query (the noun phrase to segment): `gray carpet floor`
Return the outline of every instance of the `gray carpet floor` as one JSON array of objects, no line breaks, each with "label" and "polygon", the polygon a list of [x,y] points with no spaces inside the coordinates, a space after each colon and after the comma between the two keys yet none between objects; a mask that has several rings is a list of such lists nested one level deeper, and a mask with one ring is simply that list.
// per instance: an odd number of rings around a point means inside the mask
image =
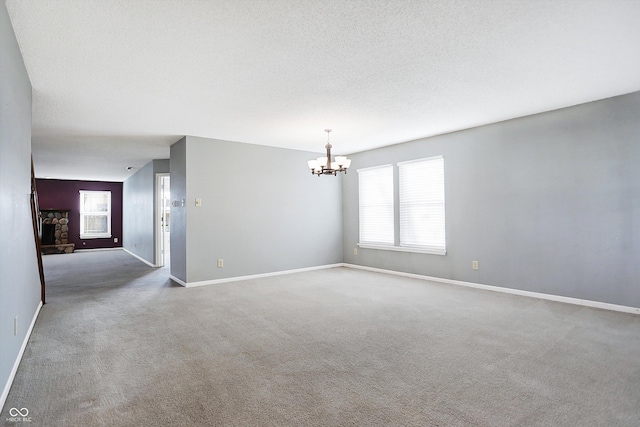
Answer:
[{"label": "gray carpet floor", "polygon": [[187,289],[172,284],[165,269],[152,269],[120,250],[45,256],[44,260],[48,286],[48,303],[42,308],[2,413],[4,426],[27,425],[9,421],[9,408],[28,408],[32,426],[640,426],[640,316],[619,313],[345,268],[338,268]]}]

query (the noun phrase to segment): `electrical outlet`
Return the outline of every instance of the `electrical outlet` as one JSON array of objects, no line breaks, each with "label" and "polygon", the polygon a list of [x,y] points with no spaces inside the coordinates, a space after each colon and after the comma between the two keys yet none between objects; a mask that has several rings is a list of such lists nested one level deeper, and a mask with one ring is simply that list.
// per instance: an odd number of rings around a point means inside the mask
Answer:
[{"label": "electrical outlet", "polygon": [[195,205],[196,207],[200,207],[202,206],[202,202],[201,198],[196,198],[195,201]]},{"label": "electrical outlet", "polygon": [[114,243],[118,243],[118,238],[116,238],[118,237],[114,238]]},{"label": "electrical outlet", "polygon": [[353,254],[357,256],[358,254],[358,249],[356,248],[353,249]]},{"label": "electrical outlet", "polygon": [[217,266],[218,268],[222,268],[224,264],[223,263],[223,259],[218,259],[217,262]]},{"label": "electrical outlet", "polygon": [[476,260],[472,261],[472,269],[475,270],[479,270],[479,265],[478,261],[474,261]]}]

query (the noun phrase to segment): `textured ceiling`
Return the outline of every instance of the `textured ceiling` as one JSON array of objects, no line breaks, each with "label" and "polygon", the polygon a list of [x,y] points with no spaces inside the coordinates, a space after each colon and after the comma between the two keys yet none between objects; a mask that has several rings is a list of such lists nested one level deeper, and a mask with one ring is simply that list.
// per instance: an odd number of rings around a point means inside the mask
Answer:
[{"label": "textured ceiling", "polygon": [[212,1],[166,0],[5,0],[33,87],[33,148],[37,175],[68,179],[124,180],[132,174],[125,166],[141,167],[153,158],[168,158],[169,146],[184,134],[321,152],[326,140],[323,128],[333,128],[332,142],[338,154],[355,152],[596,100],[640,90],[640,1],[636,0],[488,0],[440,1],[414,0],[256,0]]}]

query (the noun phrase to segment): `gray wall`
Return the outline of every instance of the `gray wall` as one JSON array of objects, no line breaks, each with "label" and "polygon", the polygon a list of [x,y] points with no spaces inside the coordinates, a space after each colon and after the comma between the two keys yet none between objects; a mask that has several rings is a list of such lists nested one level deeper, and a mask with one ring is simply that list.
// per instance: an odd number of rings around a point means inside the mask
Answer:
[{"label": "gray wall", "polygon": [[186,206],[182,206],[182,200],[186,200],[187,189],[186,185],[187,171],[187,151],[186,136],[175,143],[170,148],[170,193],[171,197],[170,234],[170,267],[171,275],[185,282],[187,281],[187,212]]},{"label": "gray wall", "polygon": [[169,160],[153,160],[129,178],[123,184],[123,247],[133,253],[153,264],[157,264],[156,255],[156,219],[155,210],[156,202],[156,184],[155,173],[169,173]]},{"label": "gray wall", "polygon": [[[343,181],[344,238],[344,262],[349,263],[432,276],[636,307],[640,307],[640,162],[640,92],[559,110],[351,155],[353,171]],[[352,253],[358,241],[358,181],[355,169],[425,157],[445,155],[447,255],[443,256],[360,249],[357,256]],[[471,260],[479,260],[479,271],[471,270]]]},{"label": "gray wall", "polygon": [[129,251],[154,264],[154,241],[153,237],[154,233],[153,218],[154,220],[153,203],[154,196],[153,185],[153,162],[149,162],[148,164],[126,180],[123,184],[123,247]]},{"label": "gray wall", "polygon": [[[318,154],[308,152],[186,136],[186,205],[183,209],[186,213],[186,276],[189,282],[195,282],[310,267],[342,262],[342,242],[341,177],[316,177],[311,175],[306,164],[308,159],[315,158]],[[174,152],[172,147],[171,191],[173,200],[179,193],[174,194],[174,181],[178,189],[182,186],[173,172]],[[216,259],[224,259],[224,268],[217,268]],[[202,207],[195,207],[195,198],[202,198]],[[173,268],[174,244],[171,240],[171,255]],[[174,233],[174,215],[172,210],[172,240]]]},{"label": "gray wall", "polygon": [[[4,393],[13,366],[17,358],[31,322],[40,302],[40,286],[30,207],[31,156],[31,86],[4,2],[0,6],[0,216],[4,225],[0,228],[0,309],[0,393]],[[18,333],[14,336],[13,326],[14,316],[18,316]]]}]

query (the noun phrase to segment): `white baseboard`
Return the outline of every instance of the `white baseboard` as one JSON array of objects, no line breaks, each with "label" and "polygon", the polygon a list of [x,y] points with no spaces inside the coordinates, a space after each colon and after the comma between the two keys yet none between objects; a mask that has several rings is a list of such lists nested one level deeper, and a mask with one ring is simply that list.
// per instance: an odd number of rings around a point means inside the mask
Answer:
[{"label": "white baseboard", "polygon": [[174,281],[184,287],[188,287],[187,283],[170,274],[170,279]]},{"label": "white baseboard", "polygon": [[614,311],[635,314],[640,314],[640,308],[619,305],[595,301],[555,295],[521,290],[475,283],[408,273],[344,263],[344,267],[364,270],[413,278],[474,288],[491,291],[511,294],[577,305]]},{"label": "white baseboard", "polygon": [[155,267],[154,268],[158,267],[158,266],[137,255],[128,250],[123,247],[121,249],[129,254],[134,257],[138,259],[151,267]]},{"label": "white baseboard", "polygon": [[104,251],[108,251],[121,250],[124,248],[120,247],[114,247],[112,248],[104,248],[84,249],[75,249],[74,252],[89,252]]},{"label": "white baseboard", "polygon": [[219,279],[191,282],[186,282],[175,277],[171,274],[170,279],[185,287],[192,287],[210,285],[247,280],[284,275],[305,272],[330,268],[342,267],[343,263],[336,263],[338,264],[333,264],[288,270],[266,273],[251,275],[241,276]]},{"label": "white baseboard", "polygon": [[0,411],[1,413],[5,403],[17,371],[25,350],[37,318],[43,305],[41,300],[35,312],[22,344],[21,348],[14,363],[13,367],[0,397]]}]

